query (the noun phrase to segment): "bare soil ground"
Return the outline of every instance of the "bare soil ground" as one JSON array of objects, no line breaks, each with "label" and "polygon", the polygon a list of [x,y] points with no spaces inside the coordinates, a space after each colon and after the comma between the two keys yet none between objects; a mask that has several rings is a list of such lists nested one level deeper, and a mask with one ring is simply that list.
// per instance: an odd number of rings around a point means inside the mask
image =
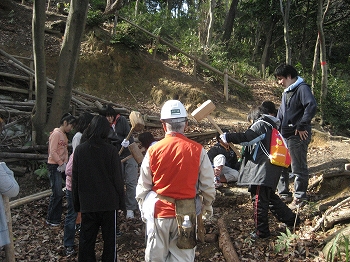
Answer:
[{"label": "bare soil ground", "polygon": [[[247,126],[246,115],[250,108],[259,104],[264,100],[271,100],[279,104],[280,89],[273,82],[247,77],[245,82],[252,96],[244,97],[244,90],[231,90],[229,101],[225,101],[221,87],[203,77],[196,81],[188,73],[190,69],[175,61],[163,60],[153,60],[149,55],[138,50],[131,50],[121,45],[110,47],[103,45],[94,37],[87,37],[82,44],[82,55],[79,61],[75,85],[77,89],[110,100],[146,114],[155,115],[159,114],[160,103],[166,98],[177,97],[184,101],[190,112],[199,104],[209,98],[218,106],[213,115],[216,122],[222,127],[228,127],[232,130],[243,131]],[[324,232],[320,230],[315,233],[310,233],[310,229],[322,214],[314,205],[324,203],[328,197],[337,199],[337,194],[349,195],[350,178],[349,171],[344,171],[344,164],[349,162],[350,150],[348,141],[334,140],[330,131],[319,127],[316,120],[314,126],[313,139],[310,145],[308,158],[310,173],[310,185],[324,175],[331,174],[331,178],[325,178],[309,189],[310,204],[298,211],[304,222],[295,232],[297,239],[291,242],[285,251],[274,252],[281,232],[286,232],[285,227],[271,216],[270,223],[273,236],[266,240],[252,240],[249,235],[254,227],[252,209],[247,189],[238,187],[234,184],[226,184],[218,191],[214,207],[214,217],[205,223],[208,242],[198,244],[195,261],[226,261],[218,243],[219,231],[216,220],[223,218],[235,249],[241,261],[326,261],[322,249],[328,236],[336,230],[347,226],[346,222],[337,224],[331,229]],[[77,256],[65,257],[62,246],[63,234],[63,224],[55,229],[45,226],[45,220],[49,198],[44,198],[12,209],[12,218],[16,261],[77,261]],[[0,48],[13,55],[30,56],[32,47],[31,36],[31,11],[30,6],[5,11],[0,4]],[[137,213],[136,219],[126,221],[122,214],[119,220],[121,229],[124,233],[118,240],[118,252],[120,261],[144,261],[144,226]],[[17,177],[21,190],[18,198],[49,189],[48,180],[39,180],[30,172],[21,177]],[[46,44],[47,52],[47,75],[54,79],[61,38],[47,34]],[[198,124],[191,118],[188,132],[199,132],[214,129],[206,120]],[[100,235],[96,247],[97,259],[101,258],[102,240]],[[160,129],[148,129],[158,137],[163,134]],[[0,77],[1,85],[6,85],[10,83],[9,79]],[[203,142],[204,148],[209,148],[214,141],[210,140]],[[5,72],[10,69],[0,62],[0,71]],[[0,249],[0,261],[5,255],[4,249]]]}]

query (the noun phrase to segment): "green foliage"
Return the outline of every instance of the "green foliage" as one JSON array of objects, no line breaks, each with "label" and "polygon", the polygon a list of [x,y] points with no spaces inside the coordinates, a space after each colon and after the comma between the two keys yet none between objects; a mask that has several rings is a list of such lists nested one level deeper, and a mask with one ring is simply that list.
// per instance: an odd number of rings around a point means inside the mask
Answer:
[{"label": "green foliage", "polygon": [[104,0],[90,0],[89,3],[92,9],[94,10],[98,10],[102,11],[104,10],[106,5],[106,1]]},{"label": "green foliage", "polygon": [[340,261],[349,262],[350,260],[350,251],[349,253],[350,238],[347,236],[342,235],[344,234],[338,234],[332,244],[332,246],[329,251],[327,255],[327,262]]},{"label": "green foliage", "polygon": [[39,167],[39,168],[34,171],[34,173],[37,177],[38,180],[43,179],[48,179],[48,169],[46,163],[42,163]]},{"label": "green foliage", "polygon": [[349,135],[350,129],[350,117],[349,119],[350,111],[350,89],[348,84],[350,80],[348,76],[343,75],[342,78],[329,75],[328,82],[328,88],[327,97],[326,101],[323,101],[324,115],[325,122],[330,124],[336,131],[346,131]]},{"label": "green foliage", "polygon": [[102,11],[98,10],[97,11],[91,10],[89,10],[87,15],[86,26],[89,27],[99,26],[100,25],[105,21],[105,17],[103,15]]},{"label": "green foliage", "polygon": [[281,233],[281,235],[277,237],[276,243],[275,246],[275,252],[277,253],[281,251],[283,251],[286,253],[290,252],[292,247],[292,243],[296,240],[298,239],[298,235],[294,234],[293,235],[287,226],[286,231],[286,233]]},{"label": "green foliage", "polygon": [[116,28],[116,34],[112,37],[111,44],[121,43],[131,48],[135,48],[139,45],[141,41],[141,37],[142,33],[138,33],[136,32],[136,28],[129,24],[124,22],[119,22]]}]

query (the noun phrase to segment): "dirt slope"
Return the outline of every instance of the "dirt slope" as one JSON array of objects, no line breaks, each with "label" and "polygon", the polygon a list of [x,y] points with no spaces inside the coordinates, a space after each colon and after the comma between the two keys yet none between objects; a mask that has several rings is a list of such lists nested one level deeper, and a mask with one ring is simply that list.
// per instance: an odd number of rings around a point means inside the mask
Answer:
[{"label": "dirt slope", "polygon": [[[143,113],[157,115],[164,100],[171,98],[181,99],[186,105],[190,113],[199,104],[210,98],[218,106],[213,114],[215,121],[222,127],[227,127],[239,131],[246,129],[246,115],[250,108],[259,104],[264,100],[271,100],[279,104],[279,96],[281,89],[275,83],[247,77],[246,84],[252,95],[247,97],[242,95],[244,91],[233,88],[230,94],[230,98],[227,102],[222,93],[222,86],[206,80],[201,74],[198,81],[190,76],[191,68],[187,68],[177,61],[171,61],[159,58],[155,60],[147,53],[120,45],[109,47],[100,43],[98,39],[89,34],[84,40],[77,70],[75,88],[93,95],[107,99]],[[219,234],[216,222],[218,218],[224,218],[235,249],[242,261],[325,261],[321,252],[323,240],[335,230],[345,226],[347,224],[337,224],[331,230],[314,234],[307,233],[321,213],[311,207],[300,211],[300,215],[306,222],[296,232],[299,239],[291,244],[287,252],[274,253],[278,234],[286,229],[271,216],[271,230],[275,235],[264,241],[253,241],[248,235],[254,228],[251,207],[246,188],[240,188],[232,183],[217,191],[217,198],[214,205],[214,218],[206,223],[206,231],[215,240],[198,246],[196,261],[225,261],[217,240]],[[47,209],[48,197],[44,199],[12,209],[16,256],[17,261],[77,261],[76,257],[64,258],[62,245],[63,225],[55,230],[46,227],[44,223]],[[326,174],[335,174],[331,178],[322,180],[309,190],[311,202],[319,203],[327,197],[334,197],[339,192],[347,193],[350,183],[349,174],[343,171],[344,164],[349,162],[350,150],[348,142],[331,140],[327,133],[315,132],[309,151],[310,184]],[[28,6],[5,11],[0,4],[0,48],[13,55],[31,56],[31,10]],[[118,249],[120,261],[143,261],[144,243],[144,227],[139,218],[128,222],[120,215],[121,230],[125,233],[118,241]],[[59,36],[46,34],[47,75],[54,80],[61,40]],[[23,196],[49,188],[48,181],[38,181],[32,174],[26,174],[24,178],[18,178]],[[191,118],[191,127],[188,131],[214,129],[206,120],[198,124]],[[0,72],[6,72],[11,69],[3,65],[4,58],[0,56]],[[101,253],[102,241],[99,237],[96,250],[99,259]],[[8,79],[0,77],[0,85],[10,84]],[[204,145],[207,149],[213,141],[208,141]],[[3,248],[0,252],[0,259],[4,259]],[[149,129],[154,133],[160,130]],[[57,16],[52,14],[47,19]]]}]

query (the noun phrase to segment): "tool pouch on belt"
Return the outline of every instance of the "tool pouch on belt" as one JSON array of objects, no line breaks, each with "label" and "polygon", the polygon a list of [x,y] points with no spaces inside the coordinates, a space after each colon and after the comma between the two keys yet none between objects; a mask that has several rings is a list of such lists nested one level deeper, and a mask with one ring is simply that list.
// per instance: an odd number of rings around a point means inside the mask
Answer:
[{"label": "tool pouch on belt", "polygon": [[[196,214],[195,199],[184,199],[182,200],[175,200],[175,205],[176,217],[178,225],[178,230],[179,236],[177,240],[177,247],[181,249],[191,249],[195,247],[196,245]],[[192,224],[192,228],[183,228],[182,224],[183,224],[185,215],[188,215]]]}]

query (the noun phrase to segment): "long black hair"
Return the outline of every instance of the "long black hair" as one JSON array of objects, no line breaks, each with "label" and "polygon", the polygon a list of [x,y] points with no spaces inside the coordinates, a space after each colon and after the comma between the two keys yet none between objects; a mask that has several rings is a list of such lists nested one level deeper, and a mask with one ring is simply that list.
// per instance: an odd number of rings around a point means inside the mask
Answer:
[{"label": "long black hair", "polygon": [[110,125],[108,121],[105,116],[99,115],[97,115],[92,119],[90,124],[86,130],[86,136],[87,140],[91,140],[98,139],[107,140],[110,129]]},{"label": "long black hair", "polygon": [[94,116],[90,113],[86,112],[84,112],[79,115],[76,126],[75,125],[75,130],[78,132],[83,133],[86,128],[87,128]]},{"label": "long black hair", "polygon": [[60,121],[60,125],[62,125],[66,120],[67,124],[75,124],[77,120],[74,116],[69,113],[65,113],[62,117]]}]

